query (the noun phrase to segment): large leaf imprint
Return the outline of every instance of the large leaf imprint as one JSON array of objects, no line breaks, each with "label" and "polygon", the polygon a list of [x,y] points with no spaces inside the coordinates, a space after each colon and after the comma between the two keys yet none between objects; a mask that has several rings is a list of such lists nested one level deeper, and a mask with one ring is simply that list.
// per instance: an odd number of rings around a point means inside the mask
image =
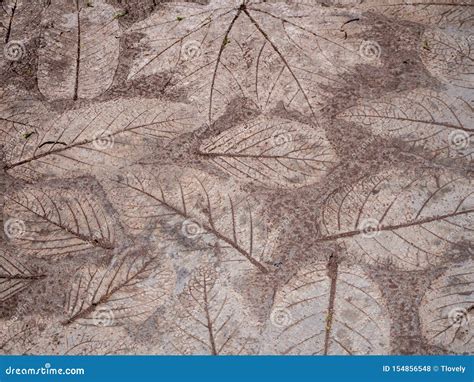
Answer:
[{"label": "large leaf imprint", "polygon": [[450,247],[458,242],[457,238],[461,237],[468,242],[474,238],[474,189],[472,182],[466,179],[440,175],[427,175],[410,178],[398,171],[382,176],[365,178],[353,185],[344,187],[333,192],[326,200],[322,216],[322,227],[324,234],[319,241],[337,241],[345,245],[348,257],[360,259],[370,263],[391,264],[407,270],[424,268],[443,262],[443,257]]},{"label": "large leaf imprint", "polygon": [[328,264],[318,263],[299,271],[276,295],[266,334],[265,353],[288,354],[341,354],[345,355],[362,354],[387,354],[389,350],[390,322],[379,288],[359,267],[338,265],[332,258]]},{"label": "large leaf imprint", "polygon": [[46,186],[40,187],[27,187],[13,193],[5,195],[5,231],[12,244],[20,246],[23,250],[43,256],[48,255],[52,256],[70,254],[96,249],[111,250],[116,246],[116,222],[103,206],[99,197],[88,195],[71,187]]},{"label": "large leaf imprint", "polygon": [[247,261],[263,273],[267,273],[268,269],[260,260],[264,253],[267,238],[265,225],[261,223],[262,218],[258,213],[258,204],[248,198],[241,198],[222,192],[216,187],[212,187],[209,180],[195,175],[177,174],[174,169],[168,169],[160,174],[154,175],[141,170],[117,178],[112,184],[111,191],[112,199],[118,203],[123,215],[132,229],[140,232],[160,222],[164,232],[172,233],[172,240],[178,240],[189,246],[193,247],[202,242],[209,248],[219,246],[224,255],[222,261]]},{"label": "large leaf imprint", "polygon": [[249,179],[264,185],[299,186],[315,182],[332,167],[336,164],[336,154],[322,132],[312,129],[307,125],[278,118],[259,117],[257,119],[228,130],[211,139],[203,142],[198,155],[208,159],[220,168],[238,178]]},{"label": "large leaf imprint", "polygon": [[[146,154],[146,147],[149,141],[160,142],[169,140],[179,134],[196,127],[193,123],[198,123],[195,117],[192,121],[188,106],[175,104],[167,104],[152,100],[141,100],[133,99],[112,101],[96,104],[92,106],[66,112],[27,139],[23,135],[15,134],[16,139],[8,140],[4,149],[5,153],[6,170],[12,175],[28,179],[34,179],[43,175],[70,175],[70,166],[77,170],[96,171],[101,167],[118,167],[117,163],[141,157]],[[155,146],[149,146],[149,150],[153,150]]]},{"label": "large leaf imprint", "polygon": [[168,86],[185,87],[191,100],[207,113],[211,122],[219,116],[233,98],[249,98],[258,109],[267,110],[282,102],[288,108],[313,115],[325,101],[322,85],[337,84],[337,74],[359,61],[358,49],[344,39],[344,33],[334,27],[350,19],[347,13],[339,16],[320,7],[299,7],[286,4],[253,4],[244,0],[240,6],[233,1],[215,1],[207,6],[184,4],[168,4],[144,21],[133,26],[129,31],[144,34],[139,46],[146,48],[135,61],[129,75],[130,79],[161,73],[170,75]]},{"label": "large leaf imprint", "polygon": [[449,351],[457,353],[474,353],[474,263],[471,259],[463,263],[457,264],[448,269],[445,274],[440,277],[433,282],[424,297],[420,307],[420,314],[422,323],[423,333],[428,341],[434,345],[442,347]]},{"label": "large leaf imprint", "polygon": [[473,107],[463,97],[451,98],[441,93],[413,91],[401,96],[367,102],[362,102],[358,105],[348,109],[338,115],[339,118],[368,126],[374,134],[388,138],[396,138],[406,142],[416,148],[424,150],[433,157],[444,157],[457,158],[466,157],[471,160],[474,153],[474,147],[470,145],[470,141],[474,135],[474,118]]},{"label": "large leaf imprint", "polygon": [[256,333],[242,303],[241,298],[234,292],[228,289],[211,266],[207,265],[199,268],[194,272],[190,281],[179,298],[173,323],[171,324],[173,331],[171,344],[173,351],[182,354],[195,354],[232,355],[247,354],[255,352],[256,340]]},{"label": "large leaf imprint", "polygon": [[114,8],[101,0],[94,0],[93,3],[80,0],[69,1],[63,0],[53,0],[47,10],[43,22],[45,26],[42,35],[42,46],[38,52],[38,87],[45,97],[52,100],[63,99],[95,98],[107,90],[112,83],[116,68],[118,64],[120,31]]}]

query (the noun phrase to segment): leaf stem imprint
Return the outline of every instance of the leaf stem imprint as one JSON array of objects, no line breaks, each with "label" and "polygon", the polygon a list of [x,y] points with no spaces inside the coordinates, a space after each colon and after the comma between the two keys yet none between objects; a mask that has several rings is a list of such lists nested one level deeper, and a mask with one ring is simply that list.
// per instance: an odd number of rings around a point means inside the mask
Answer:
[{"label": "leaf stem imprint", "polygon": [[[379,231],[392,231],[397,229],[420,225],[431,222],[435,221],[439,221],[448,218],[466,214],[473,213],[474,209],[469,209],[462,211],[457,211],[453,213],[442,215],[438,215],[418,220],[414,220],[406,223],[377,227]],[[364,231],[360,229],[356,230],[348,231],[332,235],[324,236],[315,240],[318,242],[333,241],[342,238],[352,237],[364,233]]]},{"label": "leaf stem imprint", "polygon": [[5,38],[5,43],[7,43],[9,42],[12,26],[13,20],[17,6],[17,4],[18,0],[15,0],[15,2],[12,8],[8,26]]},{"label": "leaf stem imprint", "polygon": [[328,264],[328,275],[331,281],[330,287],[329,300],[326,322],[325,333],[324,351],[324,355],[328,354],[331,335],[332,326],[334,317],[334,304],[336,296],[337,281],[338,271],[338,263],[336,255],[331,255]]},{"label": "leaf stem imprint", "polygon": [[81,47],[81,24],[80,15],[81,9],[79,5],[79,0],[76,0],[77,23],[77,46],[76,65],[75,82],[73,99],[76,100],[78,99],[78,95],[79,77],[80,69]]}]

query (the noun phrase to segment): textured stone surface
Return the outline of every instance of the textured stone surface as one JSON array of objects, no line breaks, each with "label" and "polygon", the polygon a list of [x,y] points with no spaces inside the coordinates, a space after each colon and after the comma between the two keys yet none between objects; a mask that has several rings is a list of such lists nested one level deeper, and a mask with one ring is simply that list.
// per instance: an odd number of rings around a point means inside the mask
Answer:
[{"label": "textured stone surface", "polygon": [[449,5],[426,0],[404,5],[400,1],[216,0],[204,1],[66,0],[5,0],[0,8],[0,129],[2,229],[0,248],[0,353],[17,354],[473,354],[474,286],[473,88],[474,8],[468,1],[456,0]]}]

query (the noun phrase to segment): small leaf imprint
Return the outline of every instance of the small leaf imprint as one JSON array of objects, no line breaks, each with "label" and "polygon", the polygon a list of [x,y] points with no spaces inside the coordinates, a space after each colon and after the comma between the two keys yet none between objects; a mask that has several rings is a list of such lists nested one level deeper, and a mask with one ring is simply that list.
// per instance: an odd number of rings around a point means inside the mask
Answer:
[{"label": "small leaf imprint", "polygon": [[[113,327],[108,328],[77,325],[72,325],[67,327],[63,327],[55,320],[50,317],[47,320],[41,317],[33,316],[24,323],[13,324],[9,327],[12,338],[6,338],[9,340],[5,345],[6,354],[36,355],[45,353],[53,355],[84,355],[99,354],[103,355],[120,354],[131,354],[134,350],[134,346],[123,328]],[[2,340],[0,335],[0,351],[2,348]]]},{"label": "small leaf imprint", "polygon": [[38,327],[42,325],[42,320],[36,317],[32,319],[28,318],[23,318],[22,320],[18,320],[18,316],[11,320],[0,320],[0,355],[8,354],[17,355],[21,355],[28,354],[34,346],[34,341],[37,337],[39,333]]},{"label": "small leaf imprint", "polygon": [[228,355],[251,354],[256,352],[256,337],[258,333],[252,325],[251,319],[245,309],[239,296],[228,288],[210,265],[206,265],[195,270],[189,283],[179,298],[176,309],[176,315],[171,325],[173,330],[171,345],[172,351],[181,354],[197,354]]},{"label": "small leaf imprint", "polygon": [[424,296],[420,306],[420,311],[423,333],[429,343],[443,348],[451,352],[473,354],[474,350],[473,344],[474,334],[474,262],[472,259],[465,262],[452,266],[440,277],[433,282]]}]

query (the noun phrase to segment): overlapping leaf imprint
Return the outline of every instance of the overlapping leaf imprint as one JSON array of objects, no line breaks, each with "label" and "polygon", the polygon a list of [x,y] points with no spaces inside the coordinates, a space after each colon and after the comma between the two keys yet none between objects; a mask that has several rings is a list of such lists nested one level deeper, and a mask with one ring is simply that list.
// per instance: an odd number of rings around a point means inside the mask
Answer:
[{"label": "overlapping leaf imprint", "polygon": [[39,36],[40,30],[41,20],[44,10],[44,6],[43,1],[6,0],[0,4],[0,50],[3,54],[0,57],[0,67],[3,71],[7,67],[15,63],[21,63],[26,61],[33,56],[30,50],[36,51],[36,41]]},{"label": "overlapping leaf imprint", "polygon": [[33,339],[38,335],[38,327],[41,321],[33,319],[21,320],[16,316],[12,322],[8,321],[2,321],[0,328],[2,329],[0,332],[0,354],[20,354],[22,355],[30,353],[34,347]]},{"label": "overlapping leaf imprint", "polygon": [[0,140],[0,144],[4,145],[8,145],[10,141],[18,141],[20,137],[25,141],[33,137],[38,134],[43,124],[49,119],[53,119],[55,114],[53,111],[47,109],[47,105],[41,102],[24,92],[17,92],[16,94],[10,89],[0,89],[0,129],[1,135]]},{"label": "overlapping leaf imprint", "polygon": [[134,347],[129,338],[116,327],[96,327],[90,326],[86,327],[79,325],[65,327],[63,331],[58,333],[54,326],[55,322],[48,321],[40,317],[36,316],[26,323],[16,322],[9,323],[8,328],[1,333],[0,342],[0,354],[23,354],[21,355],[37,354],[44,351],[49,354],[60,355],[87,355],[100,353],[104,355],[115,354],[126,354],[133,353]]}]

